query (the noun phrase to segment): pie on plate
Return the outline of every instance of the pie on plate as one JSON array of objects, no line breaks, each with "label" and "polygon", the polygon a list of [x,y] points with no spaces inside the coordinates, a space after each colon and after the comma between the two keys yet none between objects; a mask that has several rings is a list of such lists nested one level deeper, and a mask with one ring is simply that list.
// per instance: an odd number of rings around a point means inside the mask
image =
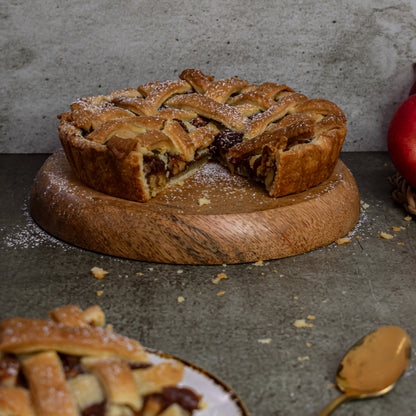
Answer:
[{"label": "pie on plate", "polygon": [[83,310],[77,306],[71,305],[51,310],[49,320],[18,318],[11,318],[0,322],[0,414],[10,416],[107,416],[188,416],[197,414],[198,409],[203,409],[202,395],[190,386],[183,386],[185,364],[177,360],[168,360],[155,363],[151,358],[151,354],[136,341],[113,332],[111,328],[105,325],[105,315],[97,305]]},{"label": "pie on plate", "polygon": [[70,107],[70,111],[60,114],[59,136],[67,158],[75,175],[89,187],[113,196],[136,201],[145,202],[192,173],[208,160],[215,160],[228,168],[231,173],[245,176],[262,184],[271,198],[300,192],[317,185],[327,179],[334,170],[346,135],[346,117],[336,104],[324,99],[311,99],[285,85],[269,82],[256,85],[235,77],[218,80],[196,69],[185,69],[176,81],[155,81],[137,87],[114,91],[109,94],[77,99]]}]

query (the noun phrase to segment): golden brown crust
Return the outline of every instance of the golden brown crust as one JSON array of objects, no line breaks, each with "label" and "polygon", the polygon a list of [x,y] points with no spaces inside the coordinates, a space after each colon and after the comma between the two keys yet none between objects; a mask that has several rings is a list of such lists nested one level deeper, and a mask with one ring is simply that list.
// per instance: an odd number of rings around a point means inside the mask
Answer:
[{"label": "golden brown crust", "polygon": [[[184,364],[179,361],[168,361],[153,365],[148,359],[148,355],[139,343],[99,326],[105,322],[103,311],[96,305],[83,310],[76,305],[69,305],[49,311],[50,320],[12,318],[0,322],[0,415],[15,416],[78,416],[82,414],[99,414],[103,416],[118,414],[147,414],[153,416],[162,416],[166,414],[178,414],[189,416],[200,406],[200,396],[189,388],[181,388],[179,384],[184,378]],[[159,404],[158,409],[152,413],[141,412],[155,401]]]},{"label": "golden brown crust", "polygon": [[23,416],[35,416],[32,402],[30,396],[29,391],[23,388],[19,387],[4,387],[0,386],[0,415]]},{"label": "golden brown crust", "polygon": [[71,105],[71,111],[60,115],[59,136],[71,167],[78,178],[88,186],[114,196],[139,201],[147,201],[165,188],[178,175],[189,169],[208,152],[208,146],[218,149],[217,135],[229,130],[242,133],[242,143],[232,143],[226,148],[213,151],[220,154],[220,160],[234,172],[248,176],[264,183],[270,196],[277,197],[302,191],[321,182],[330,176],[338,158],[346,133],[346,118],[337,105],[324,99],[310,99],[287,86],[270,82],[254,85],[235,77],[216,81],[195,68],[182,71],[177,81],[151,82],[138,87],[115,91],[110,94],[79,99]]},{"label": "golden brown crust", "polygon": [[[36,413],[45,416],[54,416],[58,415],[67,416],[78,416],[76,405],[71,395],[67,385],[63,368],[60,360],[56,352],[50,351],[33,355],[23,360],[23,369],[31,391],[31,395]],[[50,391],[54,391],[53,397],[51,397]]]},{"label": "golden brown crust", "polygon": [[36,351],[42,351],[55,350],[59,352],[78,355],[104,356],[111,357],[119,357],[134,362],[147,362],[147,355],[143,348],[135,341],[124,337],[104,328],[87,326],[67,326],[59,324],[46,320],[18,318],[11,318],[0,323],[0,351],[12,352],[16,354],[29,353]]}]

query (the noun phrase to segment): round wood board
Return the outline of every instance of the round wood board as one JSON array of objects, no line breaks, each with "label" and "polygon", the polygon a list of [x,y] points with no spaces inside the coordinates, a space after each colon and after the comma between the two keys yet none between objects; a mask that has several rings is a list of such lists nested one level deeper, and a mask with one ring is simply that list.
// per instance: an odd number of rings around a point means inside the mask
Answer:
[{"label": "round wood board", "polygon": [[143,261],[176,264],[224,264],[241,263],[275,259],[301,254],[329,244],[351,231],[358,221],[360,213],[359,193],[354,178],[343,162],[339,161],[331,177],[319,185],[304,192],[279,198],[270,198],[261,186],[241,177],[231,174],[223,167],[215,163],[208,163],[181,184],[172,186],[146,204],[108,196],[85,186],[74,176],[63,152],[59,151],[47,159],[34,180],[31,196],[31,214],[40,227],[56,237],[79,247],[105,254]]}]

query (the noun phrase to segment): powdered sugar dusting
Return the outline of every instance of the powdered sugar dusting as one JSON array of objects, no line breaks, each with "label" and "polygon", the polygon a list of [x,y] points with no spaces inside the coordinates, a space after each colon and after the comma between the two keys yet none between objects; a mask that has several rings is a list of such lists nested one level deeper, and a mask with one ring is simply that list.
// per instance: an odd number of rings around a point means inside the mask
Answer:
[{"label": "powdered sugar dusting", "polygon": [[11,229],[3,227],[0,230],[3,236],[3,243],[7,248],[16,249],[27,249],[39,247],[57,247],[57,246],[66,250],[73,248],[73,247],[53,237],[38,226],[31,217],[29,209],[28,202],[25,202],[22,211],[23,223],[14,225]]}]

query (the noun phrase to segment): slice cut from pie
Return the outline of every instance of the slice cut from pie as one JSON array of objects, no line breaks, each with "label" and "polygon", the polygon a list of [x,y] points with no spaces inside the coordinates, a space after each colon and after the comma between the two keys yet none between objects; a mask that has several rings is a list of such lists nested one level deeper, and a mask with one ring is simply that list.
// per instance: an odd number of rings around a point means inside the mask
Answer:
[{"label": "slice cut from pie", "polygon": [[184,365],[178,361],[168,361],[153,365],[149,359],[147,352],[138,342],[115,333],[108,327],[104,327],[104,314],[97,305],[84,310],[75,305],[70,305],[52,310],[49,320],[15,318],[7,319],[0,323],[0,414],[10,416],[104,416],[108,415],[135,416],[191,416],[201,405],[201,396],[188,387],[179,386],[184,374]]},{"label": "slice cut from pie", "polygon": [[155,81],[138,87],[115,91],[110,94],[77,99],[71,106],[69,111],[59,115],[59,137],[73,171],[80,180],[90,187],[114,196],[137,201],[147,201],[178,180],[191,173],[210,158],[227,166],[232,173],[246,176],[262,183],[272,198],[300,192],[321,183],[330,176],[337,162],[346,134],[346,117],[338,106],[326,99],[310,99],[287,86],[269,82],[256,85],[235,77],[218,80],[195,69],[187,69],[181,73],[178,80],[161,82]]}]

